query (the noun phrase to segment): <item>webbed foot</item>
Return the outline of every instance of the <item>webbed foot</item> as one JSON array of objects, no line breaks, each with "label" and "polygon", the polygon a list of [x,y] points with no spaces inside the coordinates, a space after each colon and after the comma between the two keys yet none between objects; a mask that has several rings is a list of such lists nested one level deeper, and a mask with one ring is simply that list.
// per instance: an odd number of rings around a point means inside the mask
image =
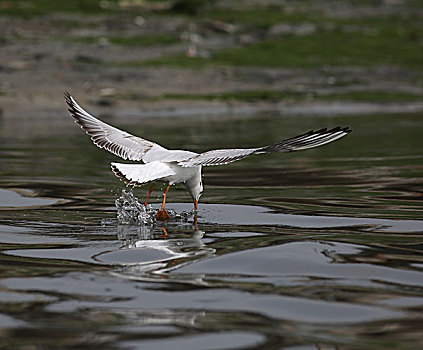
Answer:
[{"label": "webbed foot", "polygon": [[168,213],[165,208],[161,208],[158,212],[156,216],[157,220],[163,221],[167,221],[166,220],[170,219],[170,215]]}]

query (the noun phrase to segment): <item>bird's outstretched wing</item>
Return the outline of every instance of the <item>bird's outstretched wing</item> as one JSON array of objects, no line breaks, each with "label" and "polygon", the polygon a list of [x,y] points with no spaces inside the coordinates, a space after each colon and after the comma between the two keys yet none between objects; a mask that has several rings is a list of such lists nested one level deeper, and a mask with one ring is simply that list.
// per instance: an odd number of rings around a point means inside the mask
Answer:
[{"label": "bird's outstretched wing", "polygon": [[114,154],[126,160],[139,161],[143,160],[145,163],[155,159],[154,154],[168,151],[161,146],[153,142],[132,135],[109,125],[97,119],[82,108],[68,92],[64,93],[65,98],[70,114],[87,134],[90,136],[94,144],[109,151]]},{"label": "bird's outstretched wing", "polygon": [[241,149],[225,149],[213,150],[193,156],[188,159],[180,161],[178,164],[184,167],[202,166],[223,165],[242,159],[252,154],[259,154],[277,152],[290,152],[304,150],[320,146],[332,142],[345,136],[352,131],[352,130],[347,127],[337,127],[330,130],[325,128],[317,131],[311,131],[285,140],[271,145],[257,148]]}]

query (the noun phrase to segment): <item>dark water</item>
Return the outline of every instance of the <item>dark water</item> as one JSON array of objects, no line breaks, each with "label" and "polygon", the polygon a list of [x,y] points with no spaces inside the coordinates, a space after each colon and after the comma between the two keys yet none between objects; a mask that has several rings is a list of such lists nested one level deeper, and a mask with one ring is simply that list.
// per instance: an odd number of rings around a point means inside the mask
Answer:
[{"label": "dark water", "polygon": [[[151,225],[119,225],[114,201],[121,196],[124,187],[109,169],[109,163],[118,159],[93,146],[87,136],[63,114],[57,121],[30,120],[13,123],[0,122],[0,347],[6,349],[94,348],[117,349],[415,349],[423,347],[423,243],[422,196],[423,154],[422,115],[383,115],[328,117],[295,117],[261,116],[246,118],[108,120],[133,133],[157,141],[167,147],[202,151],[214,148],[254,146],[264,145],[315,128],[348,125],[355,131],[345,139],[312,151],[252,157],[229,166],[204,168],[205,190],[199,208],[198,225],[194,225],[192,216],[176,218],[170,222]],[[192,209],[189,196],[183,187],[173,187],[168,196],[169,207],[178,214]],[[162,199],[159,187],[151,196],[156,209]],[[141,203],[149,189],[145,187],[134,191]]]}]

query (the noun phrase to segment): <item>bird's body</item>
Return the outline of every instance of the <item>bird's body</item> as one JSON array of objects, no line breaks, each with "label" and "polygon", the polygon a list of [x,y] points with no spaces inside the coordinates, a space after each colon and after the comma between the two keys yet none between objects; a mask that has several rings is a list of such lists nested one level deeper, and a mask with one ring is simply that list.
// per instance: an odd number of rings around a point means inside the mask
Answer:
[{"label": "bird's body", "polygon": [[186,185],[188,190],[196,201],[195,194],[191,189],[195,183],[201,183],[201,166],[185,167],[178,165],[177,161],[163,162],[155,160],[146,164],[131,164],[111,163],[112,171],[125,182],[132,185],[139,186],[152,181],[162,181],[172,185],[182,183]]},{"label": "bird's body", "polygon": [[162,181],[169,184],[165,191],[162,207],[158,214],[158,219],[166,219],[170,217],[164,208],[167,192],[171,185],[181,183],[185,185],[193,200],[195,209],[203,190],[202,177],[202,167],[207,166],[227,164],[244,158],[250,155],[278,152],[292,152],[317,147],[336,140],[348,134],[351,130],[347,127],[343,128],[337,127],[330,130],[324,129],[305,133],[268,146],[243,149],[227,149],[213,150],[199,154],[194,152],[182,150],[169,150],[153,142],[132,135],[107,124],[97,119],[81,108],[71,95],[66,92],[65,97],[70,113],[98,147],[103,148],[126,160],[142,162],[145,164],[137,163],[133,164],[111,163],[112,170],[120,179],[136,187],[153,181],[146,204],[156,181]]}]

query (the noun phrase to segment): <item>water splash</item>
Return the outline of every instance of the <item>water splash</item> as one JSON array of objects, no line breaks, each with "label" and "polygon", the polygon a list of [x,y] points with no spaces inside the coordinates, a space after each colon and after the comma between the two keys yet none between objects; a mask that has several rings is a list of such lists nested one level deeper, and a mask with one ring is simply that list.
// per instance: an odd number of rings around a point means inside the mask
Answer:
[{"label": "water splash", "polygon": [[117,219],[119,224],[130,225],[143,225],[150,226],[154,224],[155,220],[155,215],[156,211],[151,205],[145,206],[143,204],[139,203],[138,199],[134,196],[132,189],[127,190],[123,189],[120,197],[115,200],[115,204],[117,209]]},{"label": "water splash", "polygon": [[[126,225],[151,226],[155,225],[157,212],[159,211],[150,204],[146,206],[140,203],[137,197],[133,193],[132,189],[122,189],[121,196],[114,201],[117,209],[117,219],[119,224]],[[171,221],[187,222],[195,214],[194,210],[187,212],[186,210],[179,213],[171,209],[167,209],[167,211],[170,216]]]}]

